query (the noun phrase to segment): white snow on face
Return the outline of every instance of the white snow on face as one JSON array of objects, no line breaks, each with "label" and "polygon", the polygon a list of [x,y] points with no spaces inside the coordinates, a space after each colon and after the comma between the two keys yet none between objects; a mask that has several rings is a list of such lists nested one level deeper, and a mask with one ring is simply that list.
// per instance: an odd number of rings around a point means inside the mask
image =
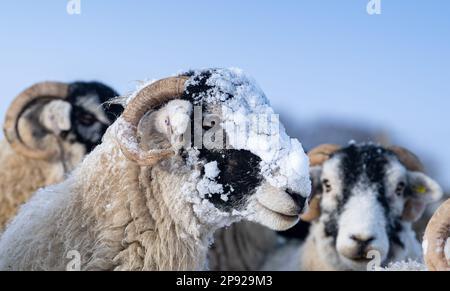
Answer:
[{"label": "white snow on face", "polygon": [[[328,228],[327,235],[336,240],[323,245],[325,249],[334,250],[339,259],[335,260],[336,264],[355,270],[365,270],[367,266],[367,255],[372,251],[376,251],[379,255],[380,262],[395,259],[404,259],[406,255],[420,252],[418,243],[413,233],[409,231],[408,225],[403,224],[401,229],[394,230],[395,223],[401,216],[404,208],[405,200],[403,193],[399,193],[398,188],[399,182],[406,185],[407,171],[396,159],[386,155],[386,159],[381,159],[383,153],[375,148],[368,147],[359,153],[358,147],[345,149],[341,152],[336,153],[332,158],[324,163],[320,171],[315,170],[314,179],[320,179],[322,192],[321,207],[322,212],[319,222]],[[394,243],[394,239],[401,242],[401,245]]]},{"label": "white snow on face", "polygon": [[363,250],[362,258],[366,258],[366,254],[369,249],[379,252],[382,261],[386,260],[389,250],[389,239],[386,230],[386,226],[387,222],[385,216],[383,208],[377,200],[377,195],[373,194],[376,189],[367,189],[367,185],[363,183],[359,186],[355,187],[353,194],[347,203],[342,213],[338,222],[339,231],[336,243],[336,248],[344,262],[349,260],[360,259],[359,248],[359,242],[365,242],[367,249]]},{"label": "white snow on face", "polygon": [[218,165],[216,161],[208,163],[204,166],[205,172],[203,179],[200,180],[197,185],[197,190],[199,193],[201,198],[205,198],[208,194],[210,198],[212,194],[223,194],[224,190],[222,185],[218,184],[215,180],[219,175],[220,174],[220,170],[218,169]]},{"label": "white snow on face", "polygon": [[[274,187],[288,189],[305,197],[311,193],[311,183],[309,177],[309,160],[304,151],[300,142],[296,139],[290,138],[279,121],[278,117],[270,106],[269,101],[259,87],[239,69],[219,69],[213,71],[206,84],[213,88],[205,96],[203,100],[209,104],[219,104],[221,108],[221,115],[222,127],[226,133],[228,146],[237,150],[248,150],[262,160],[260,165],[263,177]],[[187,82],[194,82],[194,78]],[[201,74],[200,70],[195,74]]]}]

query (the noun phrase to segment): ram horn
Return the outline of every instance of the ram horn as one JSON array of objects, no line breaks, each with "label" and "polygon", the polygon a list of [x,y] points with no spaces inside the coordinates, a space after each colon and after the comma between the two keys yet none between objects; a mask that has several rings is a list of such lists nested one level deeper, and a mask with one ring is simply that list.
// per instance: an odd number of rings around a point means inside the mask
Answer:
[{"label": "ram horn", "polygon": [[446,258],[445,251],[445,245],[450,243],[449,236],[450,238],[450,198],[438,209],[430,220],[427,226],[424,237],[425,255],[424,255],[427,266],[430,271],[450,271],[450,258]]},{"label": "ram horn", "polygon": [[[331,144],[323,144],[309,151],[308,155],[310,162],[310,167],[318,166],[322,165],[324,162],[330,158],[332,154],[339,150],[341,148],[339,145]],[[301,220],[308,222],[312,222],[320,216],[320,207],[321,193],[314,193],[308,205],[308,209],[305,213],[300,216]]]},{"label": "ram horn", "polygon": [[395,153],[395,154],[399,160],[409,171],[418,172],[424,172],[424,166],[418,157],[413,153],[405,148],[397,146],[391,146],[387,147],[387,149]]},{"label": "ram horn", "polygon": [[57,154],[54,150],[44,149],[46,150],[32,148],[25,144],[18,131],[18,123],[21,116],[29,106],[39,100],[50,99],[60,99],[62,100],[67,99],[68,95],[69,86],[66,84],[58,82],[42,82],[34,85],[24,91],[19,95],[14,100],[7,111],[4,126],[4,131],[5,137],[13,149],[15,151],[20,154],[33,159],[47,159]]},{"label": "ram horn", "polygon": [[138,142],[137,131],[138,125],[143,116],[150,110],[157,108],[171,100],[180,98],[185,90],[185,84],[189,77],[179,76],[181,77],[173,77],[160,80],[144,88],[130,101],[121,117],[118,121],[117,130],[117,141],[122,152],[129,160],[133,161],[142,166],[151,166],[164,159],[173,155],[176,152],[171,148],[146,151],[142,150]]}]

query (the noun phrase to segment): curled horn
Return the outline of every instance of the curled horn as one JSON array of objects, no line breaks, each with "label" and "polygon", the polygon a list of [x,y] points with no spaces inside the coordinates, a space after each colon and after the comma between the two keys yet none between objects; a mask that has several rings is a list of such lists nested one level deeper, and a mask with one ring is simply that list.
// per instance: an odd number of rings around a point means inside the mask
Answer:
[{"label": "curled horn", "polygon": [[38,100],[46,98],[49,99],[60,99],[62,100],[67,99],[68,95],[69,86],[66,84],[58,82],[42,82],[34,85],[24,91],[19,95],[14,100],[7,111],[4,126],[4,131],[5,137],[13,149],[13,150],[22,155],[34,159],[47,159],[57,154],[54,150],[47,149],[45,150],[32,148],[25,144],[18,131],[18,123],[21,116],[28,107]]},{"label": "curled horn", "polygon": [[407,170],[415,172],[424,172],[424,166],[418,157],[413,153],[405,148],[397,146],[389,146],[391,147],[387,147],[387,149],[395,153],[400,162],[407,168]]},{"label": "curled horn", "polygon": [[139,92],[136,97],[131,100],[120,119],[118,120],[117,141],[122,152],[129,160],[133,161],[142,166],[151,166],[175,153],[172,148],[143,151],[140,146],[138,141],[137,132],[138,125],[141,119],[149,110],[154,109],[171,100],[176,99],[181,97],[185,89],[185,84],[189,77],[172,77],[160,80],[146,87]]},{"label": "curled horn", "polygon": [[[312,167],[321,165],[327,160],[331,157],[331,155],[337,151],[341,148],[339,145],[329,144],[323,144],[311,150],[308,154],[310,161],[310,166]],[[311,222],[316,219],[320,216],[320,209],[321,193],[314,193],[310,200],[308,210],[300,217],[302,221]]]},{"label": "curled horn", "polygon": [[424,237],[425,245],[427,245],[425,252],[425,261],[429,270],[432,271],[450,271],[450,258],[447,259],[444,252],[446,240],[449,244],[448,240],[450,236],[450,198],[437,210],[429,222],[426,229]]}]

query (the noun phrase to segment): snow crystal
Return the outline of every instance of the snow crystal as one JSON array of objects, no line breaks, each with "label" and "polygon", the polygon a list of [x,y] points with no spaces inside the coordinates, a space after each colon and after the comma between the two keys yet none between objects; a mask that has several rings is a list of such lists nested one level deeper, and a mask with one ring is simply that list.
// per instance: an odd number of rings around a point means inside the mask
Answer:
[{"label": "snow crystal", "polygon": [[206,177],[210,179],[214,179],[218,177],[220,173],[220,170],[219,170],[217,161],[214,161],[204,165],[205,174],[205,178]]},{"label": "snow crystal", "polygon": [[422,243],[422,247],[424,255],[426,256],[428,251],[428,247],[429,245],[428,240],[424,240]]}]

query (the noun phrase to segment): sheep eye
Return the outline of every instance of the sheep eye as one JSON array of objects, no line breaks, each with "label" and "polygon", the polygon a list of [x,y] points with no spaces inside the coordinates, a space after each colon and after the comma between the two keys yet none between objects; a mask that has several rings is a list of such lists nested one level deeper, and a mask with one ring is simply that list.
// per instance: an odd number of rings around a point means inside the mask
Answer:
[{"label": "sheep eye", "polygon": [[327,179],[326,179],[322,181],[323,187],[327,193],[331,192],[332,189],[330,181]]},{"label": "sheep eye", "polygon": [[399,182],[395,191],[396,195],[401,196],[402,196],[406,187],[406,184],[404,182],[400,182],[400,184]]},{"label": "sheep eye", "polygon": [[80,123],[85,126],[90,126],[96,122],[96,119],[94,115],[87,113],[85,113],[81,115],[78,120],[79,120]]}]

